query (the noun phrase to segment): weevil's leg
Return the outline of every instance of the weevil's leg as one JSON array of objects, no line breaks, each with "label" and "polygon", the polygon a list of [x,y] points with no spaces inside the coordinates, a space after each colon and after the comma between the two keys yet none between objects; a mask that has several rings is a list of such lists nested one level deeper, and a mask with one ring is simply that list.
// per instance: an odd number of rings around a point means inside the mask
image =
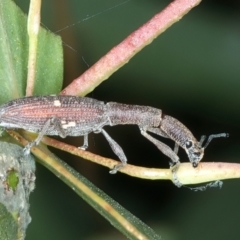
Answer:
[{"label": "weevil's leg", "polygon": [[33,141],[28,144],[23,150],[24,151],[24,155],[28,155],[30,152],[31,147],[32,147],[39,144],[39,143],[43,137],[47,132],[51,124],[53,124],[55,128],[58,132],[59,136],[62,136],[60,137],[65,138],[66,136],[66,134],[64,130],[61,125],[61,121],[57,118],[49,118],[45,123],[42,129],[39,133],[38,137]]},{"label": "weevil's leg", "polygon": [[6,129],[5,127],[0,127],[0,137],[1,137]]},{"label": "weevil's leg", "polygon": [[103,128],[101,131],[107,140],[110,146],[114,153],[118,156],[121,161],[121,163],[115,166],[114,167],[110,172],[112,174],[118,173],[117,172],[118,170],[124,167],[127,163],[127,159],[122,149],[118,144],[118,143],[113,140]]},{"label": "weevil's leg", "polygon": [[[84,140],[84,142],[82,146],[77,148],[80,148],[78,149],[86,150],[88,147],[88,134],[92,131],[88,131],[90,132],[88,133],[84,135],[83,134]],[[102,129],[103,126],[106,125],[106,122],[104,122],[100,124],[95,128],[97,129],[93,129],[92,132],[96,133],[100,133]]]},{"label": "weevil's leg", "polygon": [[[143,128],[146,132],[147,131],[151,132],[162,137],[169,138],[169,136],[159,128],[151,128],[145,127]],[[141,130],[141,127],[140,128]]]},{"label": "weevil's leg", "polygon": [[175,155],[176,154],[177,155],[178,154],[179,146],[176,142],[174,148]]},{"label": "weevil's leg", "polygon": [[[180,165],[180,162],[176,163],[173,167],[172,165],[172,170],[173,182],[176,186],[180,188],[182,185],[182,183],[178,180],[177,173],[178,170]],[[179,146],[176,142],[174,148],[174,153],[177,155],[179,148]],[[170,165],[171,167],[171,164]]]},{"label": "weevil's leg", "polygon": [[222,133],[218,134],[213,134],[209,136],[207,141],[203,148],[206,148],[211,141],[212,139],[222,137],[227,137],[230,135],[227,133]]},{"label": "weevil's leg", "polygon": [[175,185],[180,188],[181,186],[182,188],[182,183],[178,180],[177,173],[178,170],[180,166],[180,162],[179,162],[173,166],[171,170],[172,170],[172,180],[174,184]]},{"label": "weevil's leg", "polygon": [[179,162],[179,158],[176,154],[170,147],[165,144],[154,138],[145,131],[145,129],[140,127],[141,134],[154,144],[161,152],[167,156],[172,160],[173,164],[175,164]]},{"label": "weevil's leg", "polygon": [[78,149],[86,150],[88,147],[88,134],[85,134],[84,137],[84,142],[82,146],[77,148],[80,148]]},{"label": "weevil's leg", "polygon": [[[173,175],[172,180],[175,185],[180,188],[182,185],[177,176],[177,171],[180,165],[179,157],[177,155],[179,145],[175,143],[174,152],[170,147],[154,138],[145,131],[145,129],[144,129],[140,127],[141,134],[154,144],[162,153],[169,157],[172,161],[171,163],[170,161],[170,167],[172,167],[172,173]],[[148,128],[147,130],[161,136],[168,138],[168,137],[165,133],[160,130],[160,131],[157,130],[156,132],[153,127],[149,130]],[[154,131],[152,131],[153,129]]]},{"label": "weevil's leg", "polygon": [[[162,137],[169,138],[169,136],[164,132],[160,129],[158,128],[146,128],[146,132],[147,131],[151,132]],[[174,150],[173,150],[176,155],[177,155],[179,149],[179,145],[176,143],[175,142]]]}]

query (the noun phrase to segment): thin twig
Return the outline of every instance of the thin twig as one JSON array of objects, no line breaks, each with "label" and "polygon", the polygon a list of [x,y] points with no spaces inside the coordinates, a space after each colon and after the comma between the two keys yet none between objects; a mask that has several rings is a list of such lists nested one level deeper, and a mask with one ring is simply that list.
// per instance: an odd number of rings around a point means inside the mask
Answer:
[{"label": "thin twig", "polygon": [[[235,163],[213,162],[215,163],[207,162],[201,162],[197,168],[193,168],[192,164],[188,162],[189,163],[181,163],[177,173],[178,180],[183,184],[194,184],[227,179],[240,178],[240,164]],[[42,140],[42,142],[48,145],[62,150],[91,161],[111,169],[120,162],[109,158],[105,158],[87,151],[85,151],[73,146],[59,141],[45,136]],[[172,171],[171,169],[148,168],[144,167],[135,166],[128,164],[118,171],[131,176],[145,179],[154,180],[173,180]]]}]

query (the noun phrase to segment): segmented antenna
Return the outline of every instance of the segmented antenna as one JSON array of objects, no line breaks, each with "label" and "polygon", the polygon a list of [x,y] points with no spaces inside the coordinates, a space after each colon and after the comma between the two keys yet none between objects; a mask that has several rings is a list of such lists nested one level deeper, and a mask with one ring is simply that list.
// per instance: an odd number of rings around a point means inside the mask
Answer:
[{"label": "segmented antenna", "polygon": [[[203,147],[205,149],[209,144],[212,140],[212,139],[217,138],[223,137],[227,137],[230,135],[227,133],[222,133],[218,134],[213,134],[209,136],[207,141]],[[206,138],[206,137],[207,136],[203,135],[200,140],[200,142],[199,142],[202,147],[202,145],[203,143]]]}]

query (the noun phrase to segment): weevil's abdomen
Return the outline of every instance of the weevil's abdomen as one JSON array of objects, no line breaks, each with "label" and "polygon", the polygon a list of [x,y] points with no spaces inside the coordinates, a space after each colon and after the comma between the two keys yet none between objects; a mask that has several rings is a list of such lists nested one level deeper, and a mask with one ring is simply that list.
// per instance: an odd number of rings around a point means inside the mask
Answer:
[{"label": "weevil's abdomen", "polygon": [[124,124],[135,124],[139,126],[159,127],[162,117],[162,110],[158,109],[152,107],[136,105],[132,105],[122,104],[114,102],[110,102],[106,104],[108,107],[108,114],[112,127],[113,125]]},{"label": "weevil's abdomen", "polygon": [[[22,128],[29,131],[37,132],[41,131],[44,125],[48,119],[55,118],[59,119],[62,128],[66,130],[67,134],[73,136],[82,135],[86,132],[90,132],[98,125],[103,123],[106,118],[105,116],[106,106],[104,102],[89,98],[72,96],[58,96],[40,96],[26,97],[8,102],[8,103],[0,107],[0,126],[18,128]],[[57,135],[51,127],[47,132],[48,135]]]}]

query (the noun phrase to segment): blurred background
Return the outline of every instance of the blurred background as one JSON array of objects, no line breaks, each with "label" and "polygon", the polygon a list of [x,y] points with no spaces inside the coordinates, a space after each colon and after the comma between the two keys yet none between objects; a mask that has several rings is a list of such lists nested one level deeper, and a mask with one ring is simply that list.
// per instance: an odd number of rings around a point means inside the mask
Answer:
[{"label": "blurred background", "polygon": [[[227,139],[218,139],[213,141],[206,150],[204,161],[240,162],[240,113],[239,109],[240,99],[240,1],[218,1],[204,1],[137,55],[126,65],[88,95],[99,100],[152,106],[160,109],[184,123],[193,133],[198,140],[202,134],[228,132],[231,136]],[[115,200],[155,230],[164,239],[172,240],[203,239],[233,240],[240,239],[239,224],[240,215],[239,206],[240,197],[239,180],[225,180],[222,189],[211,188],[204,192],[194,192],[184,188],[177,189],[170,181],[154,181],[138,179],[119,173],[113,176],[108,173],[108,169],[58,151],[59,156]],[[65,75],[65,86],[82,73],[112,48],[171,2],[172,1],[140,0],[132,0],[122,4],[125,0],[71,0],[67,0],[43,1],[42,12],[42,22],[44,26],[61,36],[64,43]],[[27,240],[37,240],[114,239],[126,239],[74,192],[44,167],[37,163],[37,175],[36,188],[30,197],[32,221],[27,230]],[[148,141],[142,137],[137,126],[117,126],[105,128],[124,150],[129,162],[135,165],[160,168],[168,168],[168,158],[161,153]],[[117,159],[101,134],[91,134],[90,139],[90,151],[103,156]],[[29,1],[14,0],[27,14]],[[83,138],[70,138],[71,143],[77,146],[82,146]],[[185,152],[181,149],[179,154],[181,161],[188,161]],[[163,141],[173,147],[173,141]]]}]

